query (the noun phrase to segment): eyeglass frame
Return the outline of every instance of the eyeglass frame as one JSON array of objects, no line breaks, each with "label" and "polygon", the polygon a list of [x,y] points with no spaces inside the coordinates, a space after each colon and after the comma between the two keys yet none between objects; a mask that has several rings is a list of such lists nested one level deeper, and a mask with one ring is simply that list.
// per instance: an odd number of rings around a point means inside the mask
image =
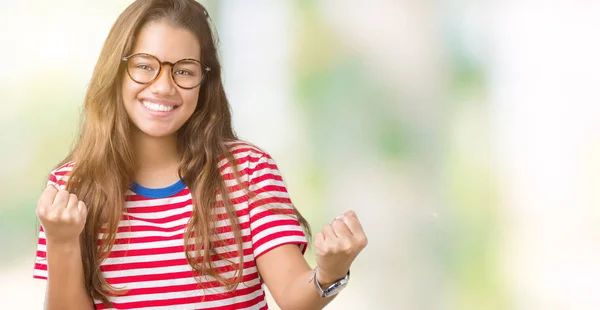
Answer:
[{"label": "eyeglass frame", "polygon": [[[179,87],[183,89],[192,89],[200,86],[204,79],[204,72],[207,73],[211,71],[211,68],[202,64],[200,61],[192,58],[186,58],[178,60],[174,63],[166,61],[160,61],[156,56],[146,53],[135,53],[128,56],[122,57],[121,61],[126,63],[126,71],[130,79],[136,83],[143,85],[148,85],[154,82],[160,75],[165,64],[167,64],[171,67],[170,71],[173,82]],[[146,83],[142,83],[134,79],[131,74],[129,70],[128,61],[132,58],[140,55],[149,56],[157,61],[160,65],[159,69],[157,73],[153,79]],[[203,70],[201,79],[198,84],[192,87],[183,87],[176,82],[173,71],[175,66],[181,61],[193,61],[198,63]]]}]

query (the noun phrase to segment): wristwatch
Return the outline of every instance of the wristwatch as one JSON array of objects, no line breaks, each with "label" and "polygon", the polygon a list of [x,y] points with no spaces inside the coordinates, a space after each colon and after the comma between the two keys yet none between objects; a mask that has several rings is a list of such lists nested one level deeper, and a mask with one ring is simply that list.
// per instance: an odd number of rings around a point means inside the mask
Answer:
[{"label": "wristwatch", "polygon": [[345,277],[335,282],[323,290],[317,279],[317,273],[318,267],[314,269],[313,276],[311,280],[314,281],[317,291],[322,298],[327,298],[333,296],[337,294],[346,287],[349,281],[350,272],[349,270]]}]

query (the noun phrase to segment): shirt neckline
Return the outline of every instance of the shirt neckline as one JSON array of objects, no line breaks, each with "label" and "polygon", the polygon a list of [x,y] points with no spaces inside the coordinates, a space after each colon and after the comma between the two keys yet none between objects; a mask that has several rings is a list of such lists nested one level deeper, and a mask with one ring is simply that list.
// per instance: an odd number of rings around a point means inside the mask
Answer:
[{"label": "shirt neckline", "polygon": [[156,199],[161,198],[166,198],[174,195],[183,190],[186,186],[181,178],[175,183],[169,186],[161,188],[151,188],[145,187],[139,184],[134,181],[131,186],[131,191],[140,196]]}]

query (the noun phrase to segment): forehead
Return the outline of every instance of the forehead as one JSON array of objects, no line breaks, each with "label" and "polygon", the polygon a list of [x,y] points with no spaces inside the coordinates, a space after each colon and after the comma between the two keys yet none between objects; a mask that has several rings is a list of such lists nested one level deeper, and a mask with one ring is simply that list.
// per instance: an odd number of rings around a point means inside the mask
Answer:
[{"label": "forehead", "polygon": [[200,45],[195,35],[191,32],[183,28],[173,26],[165,22],[151,22],[141,28],[131,54],[138,53],[146,53],[156,56],[159,60],[164,61],[175,62],[181,59],[188,58],[196,59],[200,60]]}]

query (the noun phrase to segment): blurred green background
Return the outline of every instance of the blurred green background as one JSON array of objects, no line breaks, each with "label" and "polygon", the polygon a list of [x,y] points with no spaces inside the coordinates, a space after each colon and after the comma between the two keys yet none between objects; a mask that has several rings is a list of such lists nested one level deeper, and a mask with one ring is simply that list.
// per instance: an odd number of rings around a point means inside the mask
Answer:
[{"label": "blurred green background", "polygon": [[[371,241],[353,266],[352,284],[327,308],[338,309],[598,309],[600,300],[593,288],[600,278],[600,236],[597,186],[599,182],[600,128],[597,87],[599,43],[593,41],[600,6],[588,2],[547,6],[542,1],[497,3],[470,0],[448,1],[340,1],[220,1],[200,1],[207,6],[219,35],[225,84],[234,114],[234,126],[240,137],[257,144],[273,156],[282,171],[293,201],[316,231],[349,208],[357,212]],[[34,207],[50,170],[66,155],[77,133],[78,118],[88,82],[105,37],[116,17],[131,1],[35,1],[0,2],[0,56],[4,60],[0,74],[0,144],[3,150],[0,154],[0,299],[8,309],[41,309],[45,282],[31,279],[37,229]],[[312,248],[305,256],[314,265]]]}]

